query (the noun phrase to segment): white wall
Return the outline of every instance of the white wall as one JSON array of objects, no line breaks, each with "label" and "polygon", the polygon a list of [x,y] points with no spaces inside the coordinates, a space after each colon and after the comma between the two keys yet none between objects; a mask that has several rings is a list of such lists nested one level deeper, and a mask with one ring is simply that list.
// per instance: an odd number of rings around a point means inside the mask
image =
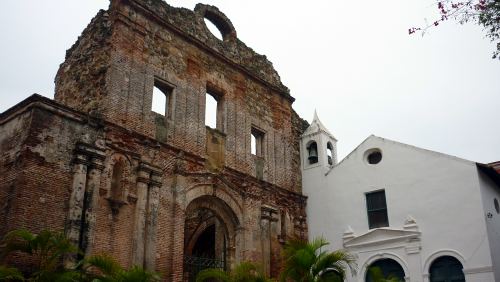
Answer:
[{"label": "white wall", "polygon": [[[408,244],[378,244],[352,249],[359,257],[358,262],[360,272],[366,267],[366,261],[373,257],[392,254],[401,258],[407,265],[407,275],[413,281],[424,281],[431,256],[439,254],[456,254],[457,258],[463,262],[465,271],[470,270],[466,275],[467,281],[494,281],[491,273],[483,268],[492,265],[490,256],[478,177],[475,163],[372,136],[371,136],[325,176],[310,170],[303,171],[303,191],[309,197],[307,207],[310,239],[323,234],[331,243],[331,249],[343,248],[342,238],[347,227],[352,227],[356,237],[369,231],[365,199],[365,193],[385,188],[389,222],[389,228],[402,229],[406,218],[410,215],[415,219],[421,232],[420,241],[410,243],[418,249],[417,254],[410,254]],[[382,161],[376,165],[369,165],[364,158],[365,151],[373,148],[379,148],[382,152]],[[364,281],[364,273],[359,273],[357,278],[349,281]]]},{"label": "white wall", "polygon": [[[483,207],[485,216],[484,219],[486,224],[493,265],[493,269],[495,274],[496,281],[500,281],[500,214],[495,210],[494,203],[495,197],[500,203],[500,189],[488,176],[481,172],[479,172],[480,183],[481,187]],[[489,213],[491,216],[487,217]]]}]

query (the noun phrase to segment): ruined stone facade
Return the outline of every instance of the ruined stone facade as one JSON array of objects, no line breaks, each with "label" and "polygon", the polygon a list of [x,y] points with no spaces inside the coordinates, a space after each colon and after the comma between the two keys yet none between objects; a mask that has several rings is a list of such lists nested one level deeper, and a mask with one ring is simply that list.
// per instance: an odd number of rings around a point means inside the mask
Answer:
[{"label": "ruined stone facade", "polygon": [[[0,236],[16,228],[27,228],[35,232],[45,229],[62,231],[87,254],[109,253],[124,266],[139,265],[162,273],[166,281],[182,281],[192,278],[193,258],[202,257],[214,259],[227,269],[244,260],[259,262],[270,275],[276,276],[279,270],[281,244],[292,235],[306,237],[305,198],[301,192],[299,137],[305,125],[292,108],[293,99],[266,57],[256,53],[239,40],[229,19],[215,7],[198,4],[194,10],[172,7],[160,0],[112,0],[108,11],[100,11],[70,49],[56,76],[55,101],[34,95],[0,115]],[[217,127],[205,127],[205,100],[208,93],[217,99]],[[165,115],[151,111],[154,86],[164,89],[167,99]],[[213,22],[223,34],[223,40],[216,39],[205,26],[204,18]],[[251,154],[251,135],[258,131],[258,154]]]}]

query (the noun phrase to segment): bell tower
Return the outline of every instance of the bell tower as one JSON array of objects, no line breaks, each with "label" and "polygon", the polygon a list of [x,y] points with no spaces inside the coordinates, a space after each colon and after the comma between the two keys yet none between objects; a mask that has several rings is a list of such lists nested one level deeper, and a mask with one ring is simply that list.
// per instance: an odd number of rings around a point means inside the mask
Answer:
[{"label": "bell tower", "polygon": [[337,164],[336,138],[332,135],[320,121],[316,112],[310,126],[305,131],[301,137],[301,162],[303,173],[307,173],[307,170],[320,168],[320,170],[326,172],[331,167]]}]

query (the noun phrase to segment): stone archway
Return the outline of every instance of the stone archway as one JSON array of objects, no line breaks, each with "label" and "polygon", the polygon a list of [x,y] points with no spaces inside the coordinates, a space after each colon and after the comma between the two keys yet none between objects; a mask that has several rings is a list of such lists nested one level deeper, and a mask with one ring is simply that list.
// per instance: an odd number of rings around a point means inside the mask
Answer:
[{"label": "stone archway", "polygon": [[239,221],[233,210],[222,200],[214,196],[205,195],[197,198],[190,202],[185,211],[184,240],[184,281],[194,281],[196,274],[200,271],[206,268],[211,268],[230,269],[235,258],[237,229],[239,225]]}]

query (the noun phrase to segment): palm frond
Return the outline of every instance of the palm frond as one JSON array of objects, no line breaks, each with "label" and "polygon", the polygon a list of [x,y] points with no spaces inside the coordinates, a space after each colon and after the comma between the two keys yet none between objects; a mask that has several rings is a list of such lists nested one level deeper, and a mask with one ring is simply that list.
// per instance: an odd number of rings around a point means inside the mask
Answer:
[{"label": "palm frond", "polygon": [[17,251],[29,254],[32,254],[32,245],[31,243],[35,237],[31,232],[25,229],[17,229],[19,230],[14,230],[7,233],[4,237],[2,241],[2,250],[0,254],[2,259],[7,255],[12,252]]},{"label": "palm frond", "polygon": [[297,282],[312,281],[318,282],[323,281],[341,281],[345,278],[348,268],[353,275],[356,271],[356,266],[354,257],[347,252],[342,250],[333,252],[326,251],[322,248],[330,244],[324,238],[320,237],[309,242],[299,239],[293,239],[284,244],[283,259],[284,263],[282,273],[280,277],[280,281],[293,281]]},{"label": "palm frond", "polygon": [[352,275],[356,275],[356,269],[357,267],[355,259],[350,253],[344,250],[338,250],[336,251],[322,254],[318,259],[317,263],[312,267],[314,268],[313,272],[322,275],[321,272],[326,272],[333,271],[337,273],[344,279],[346,276],[346,270],[349,269]]},{"label": "palm frond", "polygon": [[95,255],[85,259],[84,266],[87,272],[96,273],[96,276],[101,278],[106,277],[111,277],[116,276],[123,270],[116,260],[110,256],[105,254]]},{"label": "palm frond", "polygon": [[159,274],[145,270],[141,267],[137,266],[135,266],[130,269],[126,271],[121,271],[118,276],[118,281],[125,282],[151,282],[160,281],[161,278]]}]

